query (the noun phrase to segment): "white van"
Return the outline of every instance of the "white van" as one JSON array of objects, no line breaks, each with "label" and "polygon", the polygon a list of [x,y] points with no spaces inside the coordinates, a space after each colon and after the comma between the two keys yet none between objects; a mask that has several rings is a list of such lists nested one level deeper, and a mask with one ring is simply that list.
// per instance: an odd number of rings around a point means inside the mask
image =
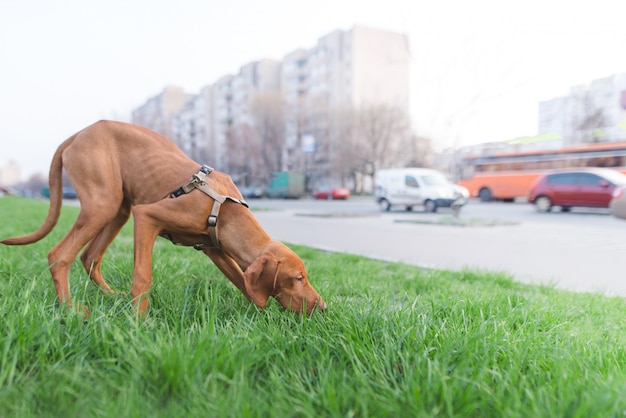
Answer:
[{"label": "white van", "polygon": [[467,199],[470,195],[466,188],[453,184],[440,172],[436,170],[423,168],[401,168],[397,169],[387,169],[377,170],[375,174],[375,199],[383,211],[389,211],[392,206],[403,206],[409,211],[415,206],[423,206],[425,212],[436,212],[438,207],[450,207],[456,199]]}]

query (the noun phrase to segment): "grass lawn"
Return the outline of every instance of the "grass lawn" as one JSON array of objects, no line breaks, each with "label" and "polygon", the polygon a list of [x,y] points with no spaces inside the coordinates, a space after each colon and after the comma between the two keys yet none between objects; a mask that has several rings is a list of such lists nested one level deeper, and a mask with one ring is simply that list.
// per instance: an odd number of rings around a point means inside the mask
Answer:
[{"label": "grass lawn", "polygon": [[[0,247],[0,417],[419,417],[442,416],[477,417],[606,417],[626,414],[626,299],[520,284],[504,273],[476,271],[427,271],[403,264],[382,262],[352,255],[327,253],[300,246],[293,247],[306,263],[312,283],[329,304],[327,312],[306,317],[284,311],[274,300],[264,311],[256,308],[198,251],[174,246],[160,238],[155,247],[154,278],[149,317],[135,319],[128,296],[101,296],[76,262],[70,277],[73,295],[91,309],[91,318],[85,324],[80,315],[58,309],[47,265],[47,252],[71,226],[79,209],[65,206],[59,225],[45,240],[27,247]],[[0,238],[29,233],[43,221],[48,203],[4,196],[0,201]],[[126,227],[107,253],[103,270],[113,289],[125,291],[130,287],[132,268],[132,228]]]}]

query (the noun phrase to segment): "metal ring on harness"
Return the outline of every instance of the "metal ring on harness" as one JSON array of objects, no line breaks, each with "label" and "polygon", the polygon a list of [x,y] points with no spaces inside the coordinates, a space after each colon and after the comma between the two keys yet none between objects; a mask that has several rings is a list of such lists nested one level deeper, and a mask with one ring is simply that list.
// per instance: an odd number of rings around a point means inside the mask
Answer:
[{"label": "metal ring on harness", "polygon": [[[202,165],[198,172],[194,174],[187,184],[170,193],[170,198],[175,198],[188,193],[195,189],[198,189],[214,200],[210,214],[207,220],[207,224],[209,228],[209,234],[213,248],[221,248],[218,237],[217,228],[217,222],[221,204],[228,200],[238,203],[246,207],[249,207],[246,201],[228,196],[221,195],[209,186],[206,178],[214,169],[206,165]],[[207,246],[204,244],[197,244],[193,248],[201,250]]]}]

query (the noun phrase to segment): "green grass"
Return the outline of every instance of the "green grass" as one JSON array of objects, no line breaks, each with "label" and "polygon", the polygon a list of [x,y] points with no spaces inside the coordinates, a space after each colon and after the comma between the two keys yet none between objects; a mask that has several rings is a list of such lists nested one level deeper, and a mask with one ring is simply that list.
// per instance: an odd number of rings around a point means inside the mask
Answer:
[{"label": "green grass", "polygon": [[[70,277],[73,295],[91,308],[91,317],[86,324],[79,315],[58,309],[46,262],[47,251],[71,226],[79,209],[65,206],[60,223],[49,237],[28,247],[0,247],[0,416],[5,417],[352,417],[597,417],[622,416],[626,410],[626,300],[519,284],[506,274],[476,271],[426,271],[402,264],[381,262],[344,254],[331,254],[300,246],[293,247],[305,261],[313,284],[329,304],[328,312],[305,317],[286,312],[274,301],[264,311],[256,308],[199,252],[159,240],[155,248],[154,277],[150,315],[145,319],[135,319],[128,296],[104,296],[93,288],[76,262]],[[9,197],[0,199],[0,238],[29,232],[39,225],[47,210],[47,203]],[[127,226],[108,252],[103,271],[115,290],[129,290],[132,268],[132,229]]]}]

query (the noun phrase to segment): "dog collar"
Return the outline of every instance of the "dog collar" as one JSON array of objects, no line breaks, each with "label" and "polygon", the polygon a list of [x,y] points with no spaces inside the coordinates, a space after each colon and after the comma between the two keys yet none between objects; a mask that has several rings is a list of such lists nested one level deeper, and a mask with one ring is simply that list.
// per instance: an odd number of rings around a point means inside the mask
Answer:
[{"label": "dog collar", "polygon": [[[234,198],[230,196],[224,196],[220,194],[208,185],[207,177],[214,169],[206,165],[202,165],[198,172],[192,176],[189,182],[169,194],[169,198],[176,198],[197,189],[201,191],[214,200],[211,212],[207,220],[207,224],[209,228],[209,235],[214,248],[221,248],[218,237],[217,224],[219,213],[221,206],[226,200],[229,200],[247,207],[250,207],[245,200]],[[199,244],[193,247],[199,251],[206,247],[206,244]]]}]

